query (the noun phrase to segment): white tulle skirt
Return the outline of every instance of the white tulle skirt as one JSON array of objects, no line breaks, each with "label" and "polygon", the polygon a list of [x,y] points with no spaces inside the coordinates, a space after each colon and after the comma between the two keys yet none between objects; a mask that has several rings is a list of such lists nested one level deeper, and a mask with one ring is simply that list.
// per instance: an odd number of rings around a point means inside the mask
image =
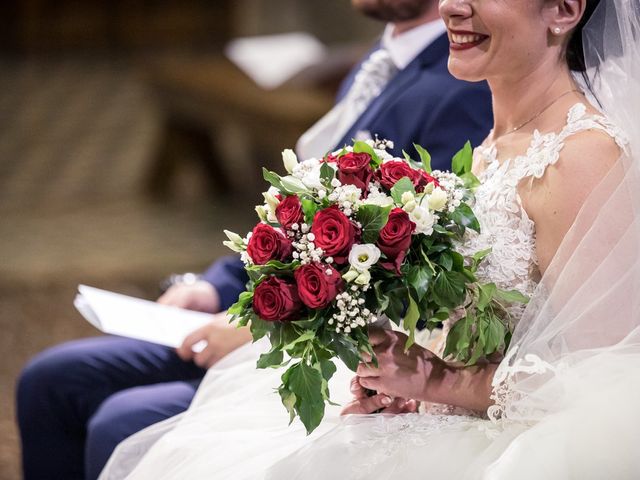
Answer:
[{"label": "white tulle skirt", "polygon": [[[256,370],[255,361],[266,345],[260,343],[240,348],[208,372],[190,409],[183,414],[151,427],[129,438],[118,447],[100,479],[299,479],[303,480],[326,479],[505,479],[531,480],[590,479],[638,479],[640,473],[640,358],[596,356],[561,375],[564,404],[557,411],[532,424],[514,422],[497,425],[479,418],[428,414],[339,416],[340,407],[328,407],[323,424],[309,437],[298,420],[288,426],[288,416],[276,392],[281,370]],[[340,367],[330,385],[332,399],[342,404],[350,398],[348,385],[353,373]]]}]

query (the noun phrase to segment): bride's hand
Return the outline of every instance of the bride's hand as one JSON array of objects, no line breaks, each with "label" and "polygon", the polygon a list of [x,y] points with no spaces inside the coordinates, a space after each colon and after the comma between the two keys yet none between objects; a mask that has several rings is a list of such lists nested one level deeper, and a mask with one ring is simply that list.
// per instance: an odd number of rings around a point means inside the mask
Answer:
[{"label": "bride's hand", "polygon": [[358,366],[357,374],[363,387],[395,397],[429,400],[428,390],[430,378],[437,376],[446,364],[430,351],[415,344],[405,353],[406,335],[391,330],[371,329],[369,337],[378,362],[377,369],[373,363],[362,363]]},{"label": "bride's hand", "polygon": [[368,397],[366,389],[359,383],[359,377],[354,377],[351,382],[350,389],[354,396],[354,400],[347,404],[340,415],[355,414],[369,414],[381,411],[380,413],[396,414],[407,413],[413,413],[417,411],[419,404],[416,400],[406,400],[402,398],[391,399],[387,394],[378,394]]}]

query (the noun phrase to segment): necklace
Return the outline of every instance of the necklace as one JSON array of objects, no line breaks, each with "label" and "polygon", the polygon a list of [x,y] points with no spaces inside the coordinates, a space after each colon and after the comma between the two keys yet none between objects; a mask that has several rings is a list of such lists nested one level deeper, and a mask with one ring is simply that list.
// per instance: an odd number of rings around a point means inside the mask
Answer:
[{"label": "necklace", "polygon": [[581,92],[577,89],[572,89],[561,94],[530,118],[524,122],[513,128],[507,132],[503,134],[498,137],[494,138],[494,142],[497,138],[501,138],[511,134],[517,131],[530,123],[537,118],[562,98],[571,93],[576,92]]}]

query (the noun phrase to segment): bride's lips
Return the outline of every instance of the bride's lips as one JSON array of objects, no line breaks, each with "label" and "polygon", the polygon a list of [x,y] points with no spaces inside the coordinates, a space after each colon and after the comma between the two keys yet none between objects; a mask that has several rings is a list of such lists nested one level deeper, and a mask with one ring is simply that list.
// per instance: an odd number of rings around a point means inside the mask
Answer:
[{"label": "bride's lips", "polygon": [[449,31],[450,49],[455,50],[466,50],[475,47],[479,45],[489,38],[489,35],[480,34],[475,32],[460,30],[450,30]]}]

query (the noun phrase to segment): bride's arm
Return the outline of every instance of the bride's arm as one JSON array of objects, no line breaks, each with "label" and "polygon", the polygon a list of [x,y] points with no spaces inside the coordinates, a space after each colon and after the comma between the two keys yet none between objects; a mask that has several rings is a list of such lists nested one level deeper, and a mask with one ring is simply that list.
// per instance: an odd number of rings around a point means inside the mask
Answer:
[{"label": "bride's arm", "polygon": [[414,344],[405,354],[404,346],[407,338],[404,334],[389,330],[371,329],[370,340],[374,348],[378,363],[377,369],[370,363],[364,363],[359,366],[357,372],[360,384],[366,388],[395,397],[409,398],[429,402],[448,404],[479,411],[484,411],[490,406],[491,382],[498,364],[487,363],[470,367],[458,366],[447,363],[428,350]]}]

